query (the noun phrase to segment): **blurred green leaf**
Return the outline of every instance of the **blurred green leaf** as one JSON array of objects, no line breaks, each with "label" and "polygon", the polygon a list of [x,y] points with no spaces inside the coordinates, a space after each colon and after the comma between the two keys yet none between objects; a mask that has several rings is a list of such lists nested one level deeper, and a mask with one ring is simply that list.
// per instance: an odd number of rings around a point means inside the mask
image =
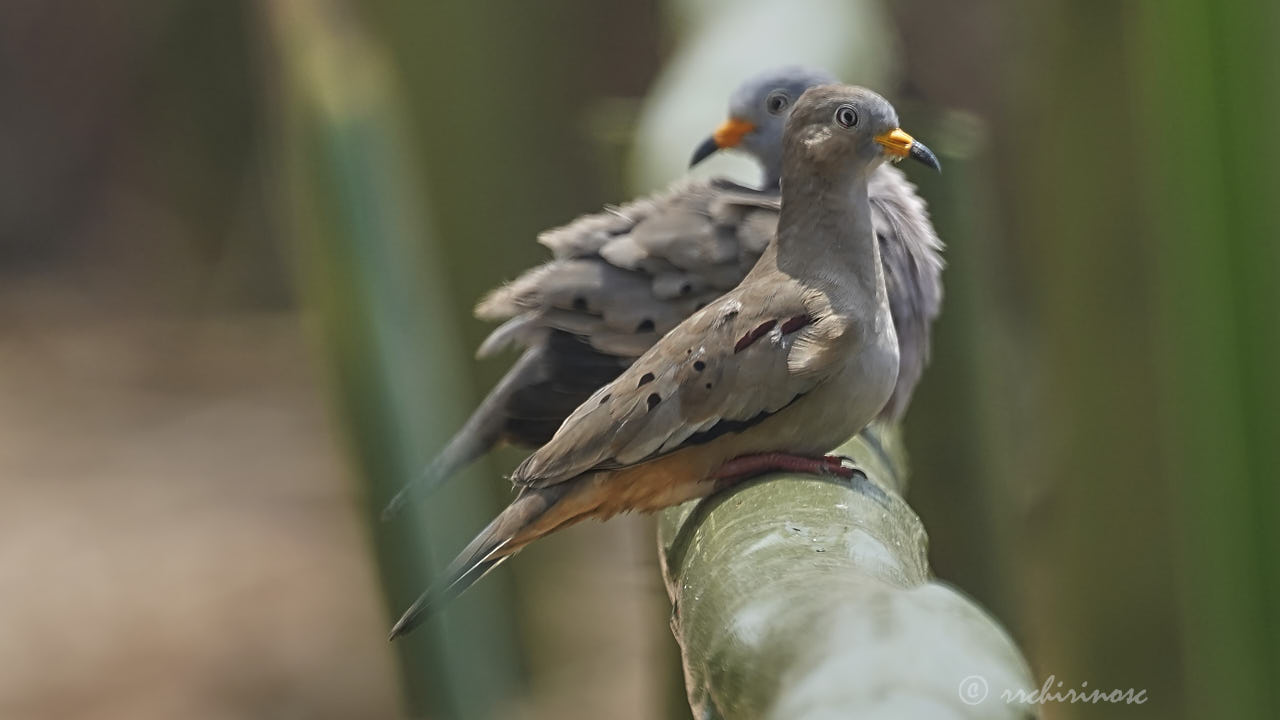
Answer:
[{"label": "blurred green leaf", "polygon": [[[468,482],[430,509],[427,523],[418,522],[411,511],[390,525],[378,523],[379,509],[396,488],[423,468],[425,443],[450,431],[462,413],[464,398],[456,379],[464,373],[454,343],[440,340],[456,337],[423,212],[425,194],[419,189],[402,120],[395,80],[379,47],[346,8],[333,3],[280,3],[271,5],[270,24],[281,62],[281,157],[304,300],[331,372],[331,384],[359,472],[367,480],[366,511],[385,589],[389,617],[395,617],[428,584],[433,574],[428,554],[430,546],[458,547],[491,510],[486,487]],[[518,648],[508,608],[498,608],[500,583],[490,583],[394,648],[402,659],[403,679],[413,712],[442,717],[492,717],[517,682]]]}]

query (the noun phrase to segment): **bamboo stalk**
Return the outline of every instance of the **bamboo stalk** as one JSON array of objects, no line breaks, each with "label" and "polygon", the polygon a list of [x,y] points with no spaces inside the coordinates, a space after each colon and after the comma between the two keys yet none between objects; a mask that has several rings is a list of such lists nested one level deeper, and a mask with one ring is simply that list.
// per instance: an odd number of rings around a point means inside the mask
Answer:
[{"label": "bamboo stalk", "polygon": [[1275,81],[1280,59],[1274,36],[1280,12],[1274,3],[1219,3],[1193,0],[1169,4],[1144,2],[1132,16],[1141,41],[1134,55],[1138,119],[1146,130],[1140,150],[1151,173],[1145,208],[1161,242],[1154,266],[1157,286],[1165,466],[1177,501],[1177,536],[1189,717],[1280,717],[1280,535],[1273,517],[1280,504],[1276,473],[1280,458],[1276,435],[1280,422],[1280,328],[1277,324],[1280,219],[1271,198],[1280,179],[1280,144],[1274,132],[1280,97]]},{"label": "bamboo stalk", "polygon": [[[465,371],[453,344],[429,339],[456,336],[434,260],[437,252],[423,211],[424,202],[401,119],[399,90],[378,45],[364,32],[356,14],[336,3],[279,0],[266,7],[269,37],[279,61],[279,158],[305,309],[329,371],[330,385],[358,474],[366,481],[364,511],[391,618],[398,614],[434,576],[431,548],[439,544],[446,552],[461,545],[493,509],[485,484],[460,482],[427,511],[425,523],[418,512],[406,513],[392,525],[378,522],[380,508],[393,491],[422,468],[429,439],[444,436],[458,423],[464,401],[457,380]],[[395,645],[411,714],[465,718],[491,717],[517,684],[519,652],[503,583],[495,579],[406,641]]]},{"label": "bamboo stalk", "polygon": [[745,484],[729,492],[662,513],[658,534],[665,581],[673,606],[672,628],[682,650],[689,701],[696,718],[942,717],[995,719],[1033,717],[1035,707],[1010,701],[1002,693],[1033,688],[1027,664],[1008,636],[986,613],[957,591],[931,578],[926,555],[927,537],[918,517],[898,494],[904,482],[894,432],[876,434],[889,453],[877,451],[860,438],[841,447],[868,476],[848,484],[808,477],[777,477]]}]

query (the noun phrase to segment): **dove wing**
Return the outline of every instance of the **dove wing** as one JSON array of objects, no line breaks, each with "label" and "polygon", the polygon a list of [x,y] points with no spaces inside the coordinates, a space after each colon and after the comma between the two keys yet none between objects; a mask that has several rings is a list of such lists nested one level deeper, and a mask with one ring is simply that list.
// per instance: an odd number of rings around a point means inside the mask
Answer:
[{"label": "dove wing", "polygon": [[523,462],[511,477],[517,484],[539,487],[555,484],[595,469],[614,469],[642,463],[747,427],[779,411],[823,382],[837,362],[839,352],[814,352],[814,348],[831,348],[847,326],[829,310],[824,295],[773,275],[767,282],[747,282],[697,313],[660,340],[617,379],[596,392],[568,417],[552,439]]},{"label": "dove wing", "polygon": [[916,193],[916,189],[896,167],[882,166],[868,186],[874,228],[878,238],[890,310],[899,342],[900,368],[896,387],[882,414],[893,420],[900,419],[908,407],[914,390],[929,360],[932,324],[939,312],[942,298],[941,272],[944,264],[941,255],[943,247],[933,228],[924,202]]},{"label": "dove wing", "polygon": [[543,233],[538,240],[551,249],[555,258],[524,273],[515,280],[489,293],[477,306],[476,313],[481,319],[506,321],[482,346],[481,356],[488,356],[510,343],[528,345],[543,329],[552,328],[578,334],[598,350],[622,357],[638,357],[685,318],[740,282],[766,247],[776,228],[779,198],[776,192],[757,191],[723,180],[682,182],[665,192],[578,219],[568,225]]}]

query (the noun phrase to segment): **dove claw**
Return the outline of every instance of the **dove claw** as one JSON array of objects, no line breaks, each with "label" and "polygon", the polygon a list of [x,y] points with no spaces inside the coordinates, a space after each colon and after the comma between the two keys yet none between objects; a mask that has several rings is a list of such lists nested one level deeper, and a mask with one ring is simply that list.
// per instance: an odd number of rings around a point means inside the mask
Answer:
[{"label": "dove claw", "polygon": [[863,472],[854,465],[852,458],[831,455],[818,457],[772,452],[739,456],[728,461],[722,465],[712,474],[711,479],[737,481],[764,474],[775,472],[785,472],[852,479]]}]

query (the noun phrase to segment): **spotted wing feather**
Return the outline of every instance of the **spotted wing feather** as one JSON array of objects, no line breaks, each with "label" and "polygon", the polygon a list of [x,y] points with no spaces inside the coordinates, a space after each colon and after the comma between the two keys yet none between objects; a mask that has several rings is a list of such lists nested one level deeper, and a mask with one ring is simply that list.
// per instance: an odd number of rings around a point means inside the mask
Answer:
[{"label": "spotted wing feather", "polygon": [[580,219],[542,235],[539,241],[552,249],[555,259],[526,272],[515,280],[489,293],[477,306],[476,315],[483,319],[500,321],[527,315],[519,335],[506,330],[503,336],[483,344],[487,351],[506,346],[504,341],[538,337],[534,330],[543,326],[580,334],[597,349],[636,357],[688,315],[739,283],[767,244],[776,226],[778,200],[777,193],[756,191],[722,180],[684,182],[665,192]]},{"label": "spotted wing feather", "polygon": [[512,475],[515,483],[539,487],[554,484],[594,469],[616,468],[645,462],[685,447],[696,434],[710,432],[720,423],[742,423],[779,410],[826,379],[821,368],[798,366],[793,348],[807,344],[806,335],[822,332],[822,320],[804,292],[792,287],[761,289],[743,286],[697,313],[657,343],[612,383],[600,389],[568,417],[551,441],[533,453]]}]

